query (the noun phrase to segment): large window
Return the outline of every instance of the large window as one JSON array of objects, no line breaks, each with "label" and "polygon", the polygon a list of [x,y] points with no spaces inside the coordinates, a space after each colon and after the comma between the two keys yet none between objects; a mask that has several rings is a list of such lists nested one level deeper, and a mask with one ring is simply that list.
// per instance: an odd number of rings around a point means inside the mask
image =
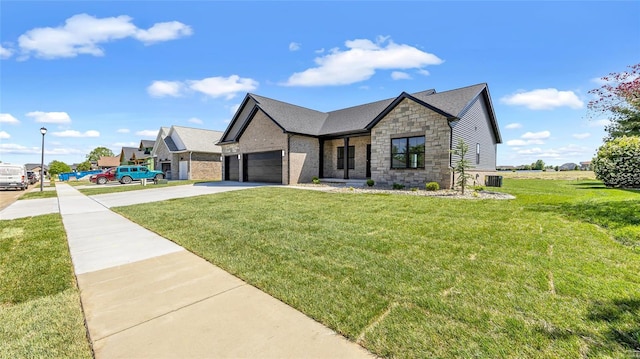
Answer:
[{"label": "large window", "polygon": [[424,168],[425,144],[425,137],[423,136],[416,137],[396,138],[391,140],[392,161],[391,166],[393,168]]},{"label": "large window", "polygon": [[[355,169],[355,146],[349,146],[348,149],[348,169]],[[337,148],[337,169],[344,169],[344,147],[342,146]]]}]

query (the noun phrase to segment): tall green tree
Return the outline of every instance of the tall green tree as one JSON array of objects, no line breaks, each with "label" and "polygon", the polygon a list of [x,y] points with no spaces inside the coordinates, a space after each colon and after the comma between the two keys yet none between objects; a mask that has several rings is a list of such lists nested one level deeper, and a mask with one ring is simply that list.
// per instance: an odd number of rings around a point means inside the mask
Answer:
[{"label": "tall green tree", "polygon": [[464,195],[467,184],[470,179],[471,175],[467,173],[468,169],[472,168],[470,161],[466,159],[466,155],[469,149],[467,144],[461,138],[458,143],[452,152],[455,155],[459,157],[459,158],[454,168],[454,171],[457,175],[455,182],[457,186],[461,187],[462,194]]},{"label": "tall green tree", "polygon": [[50,162],[48,166],[48,173],[51,175],[56,175],[60,173],[69,172],[71,172],[71,167],[65,163],[60,161],[55,160],[51,162]]},{"label": "tall green tree", "polygon": [[588,103],[588,108],[594,116],[608,115],[611,122],[606,128],[607,134],[605,141],[624,136],[640,136],[640,64],[629,66],[630,71],[626,71],[617,73],[612,73],[601,78],[603,85],[599,88],[589,91],[589,93],[598,97]]},{"label": "tall green tree", "polygon": [[111,157],[115,156],[113,152],[109,149],[105,147],[98,147],[94,149],[86,156],[86,161],[96,161],[101,157]]},{"label": "tall green tree", "polygon": [[539,159],[533,164],[532,165],[532,169],[537,170],[543,170],[545,168],[545,164],[543,160]]}]

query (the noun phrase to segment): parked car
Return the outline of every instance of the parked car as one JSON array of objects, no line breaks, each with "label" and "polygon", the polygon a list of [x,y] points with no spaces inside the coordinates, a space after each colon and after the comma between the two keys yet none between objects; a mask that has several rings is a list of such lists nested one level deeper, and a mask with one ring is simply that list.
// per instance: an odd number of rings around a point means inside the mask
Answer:
[{"label": "parked car", "polygon": [[101,173],[93,175],[90,176],[90,182],[102,185],[103,184],[105,184],[109,181],[115,181],[116,179],[116,168],[114,167],[105,170]]},{"label": "parked car", "polygon": [[161,171],[151,170],[144,166],[138,165],[127,165],[123,166],[117,166],[115,173],[116,180],[123,184],[128,184],[134,181],[143,180],[141,179],[156,180],[163,179],[164,175]]},{"label": "parked car", "polygon": [[0,163],[0,188],[7,189],[14,189],[25,190],[29,187],[29,182],[26,169],[23,165],[14,165],[6,163]]},{"label": "parked car", "polygon": [[27,171],[27,176],[29,183],[29,184],[33,184],[37,182],[38,182],[38,176],[35,172],[31,171]]}]

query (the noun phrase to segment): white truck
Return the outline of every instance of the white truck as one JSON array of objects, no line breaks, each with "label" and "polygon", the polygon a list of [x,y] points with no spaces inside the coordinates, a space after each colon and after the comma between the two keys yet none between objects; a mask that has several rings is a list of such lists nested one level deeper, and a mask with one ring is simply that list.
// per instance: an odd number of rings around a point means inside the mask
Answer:
[{"label": "white truck", "polygon": [[25,190],[29,187],[29,182],[25,166],[21,165],[16,165],[5,163],[0,163],[0,189],[14,189]]}]

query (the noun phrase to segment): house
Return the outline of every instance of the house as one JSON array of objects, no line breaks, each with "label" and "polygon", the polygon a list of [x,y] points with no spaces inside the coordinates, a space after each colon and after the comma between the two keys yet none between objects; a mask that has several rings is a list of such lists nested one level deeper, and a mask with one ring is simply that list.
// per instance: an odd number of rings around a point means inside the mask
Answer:
[{"label": "house", "polygon": [[[29,171],[36,173],[39,175],[40,175],[41,168],[41,164],[39,163],[35,164],[31,163],[26,163],[25,166],[26,170]],[[44,176],[47,176],[48,174],[48,166],[46,165],[44,165]]]},{"label": "house", "polygon": [[584,171],[590,171],[591,169],[591,161],[583,161],[585,162],[580,162],[580,169]]},{"label": "house", "polygon": [[106,169],[119,166],[120,164],[120,157],[118,156],[112,156],[114,157],[106,156],[102,156],[98,159],[97,163],[97,167],[101,169]]},{"label": "house", "polygon": [[122,147],[121,152],[119,156],[120,164],[123,165],[146,165],[149,155],[145,155],[143,150],[142,152],[139,148],[133,147]]},{"label": "house", "polygon": [[579,170],[580,168],[577,164],[573,163],[564,163],[563,165],[559,166],[559,171],[568,171]]},{"label": "house", "polygon": [[222,172],[221,156],[221,148],[215,144],[220,140],[222,132],[217,131],[179,126],[171,126],[170,128],[162,127],[159,132],[151,153],[155,160],[158,167],[171,179],[211,179],[220,180]]},{"label": "house", "polygon": [[462,139],[469,147],[467,158],[473,167],[474,180],[484,184],[484,174],[495,173],[497,144],[502,142],[487,84],[480,84],[440,93],[430,90],[410,94],[405,92],[394,98],[329,112],[322,112],[252,94],[247,94],[219,142],[223,156],[223,175],[225,180],[268,182],[287,184],[310,182],[314,176],[321,178],[361,179],[371,178],[378,184],[400,183],[408,186],[422,187],[427,182],[436,181],[444,188],[450,188],[454,182],[452,168],[459,159],[450,152]]}]

